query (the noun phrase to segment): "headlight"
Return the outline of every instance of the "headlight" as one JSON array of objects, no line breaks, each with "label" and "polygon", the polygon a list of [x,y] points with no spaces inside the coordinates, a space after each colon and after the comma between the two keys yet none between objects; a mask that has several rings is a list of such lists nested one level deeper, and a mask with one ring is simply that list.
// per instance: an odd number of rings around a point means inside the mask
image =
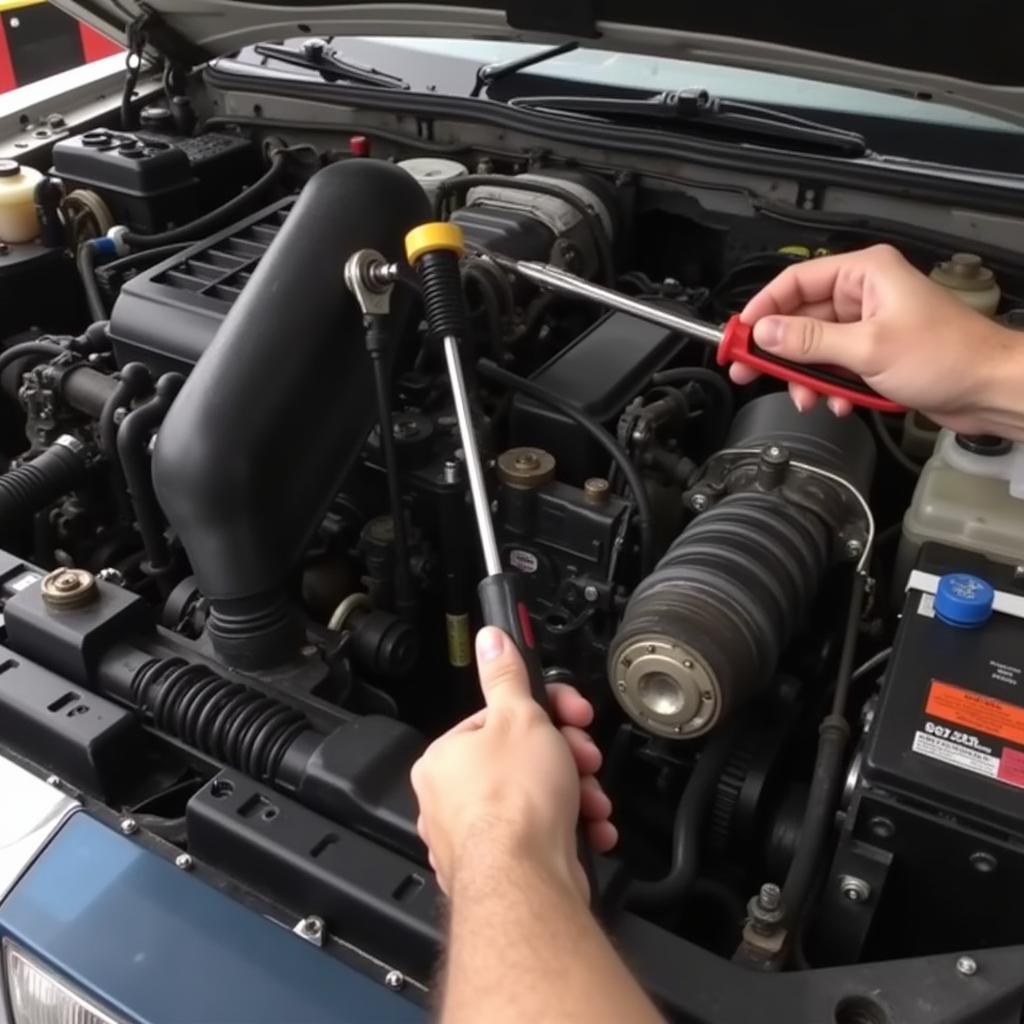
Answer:
[{"label": "headlight", "polygon": [[102,1010],[67,982],[61,979],[17,947],[5,940],[3,944],[5,969],[12,1024],[122,1024],[118,1020]]}]

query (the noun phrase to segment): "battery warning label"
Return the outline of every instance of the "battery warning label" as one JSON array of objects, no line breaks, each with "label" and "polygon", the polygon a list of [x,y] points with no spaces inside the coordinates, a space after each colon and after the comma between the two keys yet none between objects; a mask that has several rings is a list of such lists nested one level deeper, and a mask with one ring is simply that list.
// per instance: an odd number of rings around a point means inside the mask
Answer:
[{"label": "battery warning label", "polygon": [[[912,749],[916,753],[1024,789],[1024,750],[1017,748],[1024,747],[1024,708],[933,679],[925,709],[926,715],[944,722],[926,721],[922,730],[915,731]],[[942,723],[953,723],[957,728]]]},{"label": "battery warning label", "polygon": [[938,681],[933,681],[925,711],[928,715],[944,719],[966,728],[979,731],[1024,747],[1024,709],[1000,700],[969,691]]}]

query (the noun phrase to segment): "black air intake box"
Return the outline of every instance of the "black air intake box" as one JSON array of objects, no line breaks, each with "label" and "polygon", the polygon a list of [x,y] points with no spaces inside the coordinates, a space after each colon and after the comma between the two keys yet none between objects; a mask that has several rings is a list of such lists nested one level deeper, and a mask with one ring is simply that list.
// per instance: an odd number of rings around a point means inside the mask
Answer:
[{"label": "black air intake box", "polygon": [[187,374],[211,341],[294,205],[295,197],[286,198],[207,238],[126,282],[113,309],[109,328],[119,366],[137,359],[156,373],[174,370]]}]

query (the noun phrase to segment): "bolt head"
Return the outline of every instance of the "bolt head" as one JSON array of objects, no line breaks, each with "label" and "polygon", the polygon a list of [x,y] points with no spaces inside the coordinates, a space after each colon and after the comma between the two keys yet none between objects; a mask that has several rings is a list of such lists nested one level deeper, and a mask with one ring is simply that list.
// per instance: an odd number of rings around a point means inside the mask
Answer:
[{"label": "bolt head", "polygon": [[405,984],[405,977],[402,972],[393,969],[387,972],[384,981],[385,985],[390,989],[396,991],[401,990]]},{"label": "bolt head", "polygon": [[866,903],[870,898],[873,889],[867,881],[853,876],[843,876],[840,880],[840,892],[845,899],[852,903]]},{"label": "bolt head", "polygon": [[956,962],[956,969],[958,974],[965,977],[970,977],[975,975],[978,971],[978,962],[972,957],[964,955],[958,958]]},{"label": "bolt head", "polygon": [[863,552],[864,546],[861,540],[857,538],[850,538],[845,545],[845,551],[848,557],[852,558],[859,557]]},{"label": "bolt head", "polygon": [[193,858],[187,853],[182,852],[175,859],[175,866],[181,870],[186,871],[192,870],[193,865]]},{"label": "bolt head", "polygon": [[138,831],[139,827],[137,822],[134,818],[126,817],[119,822],[119,830],[125,835],[133,835]]},{"label": "bolt head", "polygon": [[1018,581],[1024,580],[1024,564],[1020,565],[1017,565],[1014,570],[1014,579]]},{"label": "bolt head", "polygon": [[302,920],[302,931],[307,935],[311,937],[317,937],[322,936],[324,929],[324,922],[319,916],[310,916]]},{"label": "bolt head", "polygon": [[693,511],[697,512],[701,512],[708,508],[709,502],[707,495],[700,493],[696,493],[691,496],[689,504]]},{"label": "bolt head", "polygon": [[113,421],[116,425],[120,425],[125,419],[127,415],[127,410],[123,407],[118,407],[113,414]]},{"label": "bolt head", "polygon": [[46,780],[47,784],[54,787],[58,787],[62,784],[60,778],[56,775],[49,775]]},{"label": "bolt head", "polygon": [[596,602],[598,600],[599,594],[597,587],[592,584],[588,584],[584,588],[583,594],[586,601],[592,603]]}]

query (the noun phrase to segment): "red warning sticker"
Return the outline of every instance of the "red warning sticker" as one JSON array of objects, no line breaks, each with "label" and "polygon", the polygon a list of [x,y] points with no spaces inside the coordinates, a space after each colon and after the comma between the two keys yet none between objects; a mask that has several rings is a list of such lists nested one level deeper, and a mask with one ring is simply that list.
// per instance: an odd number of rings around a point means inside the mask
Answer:
[{"label": "red warning sticker", "polygon": [[1003,749],[996,778],[1002,781],[1018,787],[1024,788],[1024,753],[1009,747]]},{"label": "red warning sticker", "polygon": [[[933,679],[926,707],[927,714],[1000,739],[1024,746],[1024,709],[1000,700],[956,687]],[[1024,755],[1019,755],[1023,763]]]}]

